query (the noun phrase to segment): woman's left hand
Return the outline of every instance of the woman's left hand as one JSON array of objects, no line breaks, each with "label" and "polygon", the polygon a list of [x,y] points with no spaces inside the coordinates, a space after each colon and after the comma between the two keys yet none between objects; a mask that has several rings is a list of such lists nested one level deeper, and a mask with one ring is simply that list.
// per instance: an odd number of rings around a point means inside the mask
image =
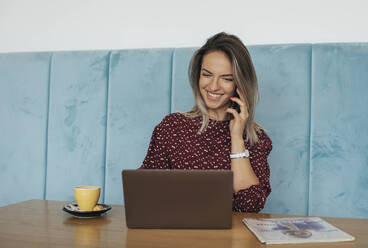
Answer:
[{"label": "woman's left hand", "polygon": [[240,93],[239,89],[236,89],[237,92],[240,98],[235,97],[231,97],[230,100],[236,102],[240,107],[240,113],[236,112],[238,111],[232,108],[229,108],[225,111],[233,115],[234,118],[230,121],[230,134],[232,138],[243,138],[243,135],[245,127],[249,114],[248,109],[247,102],[243,95]]}]

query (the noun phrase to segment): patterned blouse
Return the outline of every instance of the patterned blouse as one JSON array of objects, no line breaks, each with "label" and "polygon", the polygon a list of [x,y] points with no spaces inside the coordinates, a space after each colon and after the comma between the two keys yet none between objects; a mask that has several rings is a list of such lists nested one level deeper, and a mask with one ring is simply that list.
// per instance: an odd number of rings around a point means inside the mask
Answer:
[{"label": "patterned blouse", "polygon": [[[166,116],[154,129],[147,154],[140,169],[174,169],[227,170],[231,170],[231,163],[229,155],[231,150],[231,141],[229,125],[229,120],[222,121],[210,120],[209,124],[206,130],[200,134],[197,133],[201,126],[202,117],[189,118],[180,113],[174,113]],[[250,212],[259,212],[264,206],[266,201],[266,197],[270,194],[271,190],[269,179],[270,175],[270,171],[267,158],[272,148],[272,142],[264,131],[258,132],[259,142],[251,148],[246,141],[244,146],[250,151],[250,162],[253,169],[259,180],[259,184],[237,192],[233,194],[233,211]]]}]

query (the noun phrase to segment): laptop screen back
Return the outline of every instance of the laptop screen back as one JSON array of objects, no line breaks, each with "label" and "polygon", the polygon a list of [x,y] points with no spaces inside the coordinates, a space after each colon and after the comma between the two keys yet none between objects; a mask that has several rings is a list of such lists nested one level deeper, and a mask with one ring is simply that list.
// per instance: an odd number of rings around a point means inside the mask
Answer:
[{"label": "laptop screen back", "polygon": [[229,170],[161,170],[138,169],[140,170],[124,170],[122,173],[125,207],[126,221],[128,228],[195,228],[216,229],[231,228],[232,222],[233,173]]}]

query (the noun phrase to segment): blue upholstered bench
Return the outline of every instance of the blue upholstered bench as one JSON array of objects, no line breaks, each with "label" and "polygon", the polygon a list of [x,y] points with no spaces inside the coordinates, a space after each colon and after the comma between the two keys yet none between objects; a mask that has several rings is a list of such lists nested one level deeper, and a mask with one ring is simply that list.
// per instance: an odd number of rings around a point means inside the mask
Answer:
[{"label": "blue upholstered bench", "polygon": [[[78,185],[98,185],[102,187],[102,201],[111,204],[123,204],[121,170],[139,167],[146,153],[153,127],[168,113],[187,110],[192,107],[193,98],[187,77],[188,62],[196,48],[178,48],[174,49],[147,49],[133,50],[21,53],[10,53],[0,54],[0,189],[0,206],[30,199],[73,200],[72,187]],[[266,128],[274,146],[269,158],[272,190],[263,212],[290,214],[368,218],[368,100],[368,44],[347,43],[343,44],[298,44],[249,46],[255,64],[260,86],[260,99],[255,118]]]}]

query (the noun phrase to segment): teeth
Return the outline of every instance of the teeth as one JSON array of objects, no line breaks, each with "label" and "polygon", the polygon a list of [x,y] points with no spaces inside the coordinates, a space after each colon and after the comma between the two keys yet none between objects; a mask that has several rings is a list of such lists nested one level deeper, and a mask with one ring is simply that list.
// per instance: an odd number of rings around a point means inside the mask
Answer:
[{"label": "teeth", "polygon": [[212,97],[216,97],[217,98],[221,97],[221,94],[215,94],[208,92],[207,93]]}]

